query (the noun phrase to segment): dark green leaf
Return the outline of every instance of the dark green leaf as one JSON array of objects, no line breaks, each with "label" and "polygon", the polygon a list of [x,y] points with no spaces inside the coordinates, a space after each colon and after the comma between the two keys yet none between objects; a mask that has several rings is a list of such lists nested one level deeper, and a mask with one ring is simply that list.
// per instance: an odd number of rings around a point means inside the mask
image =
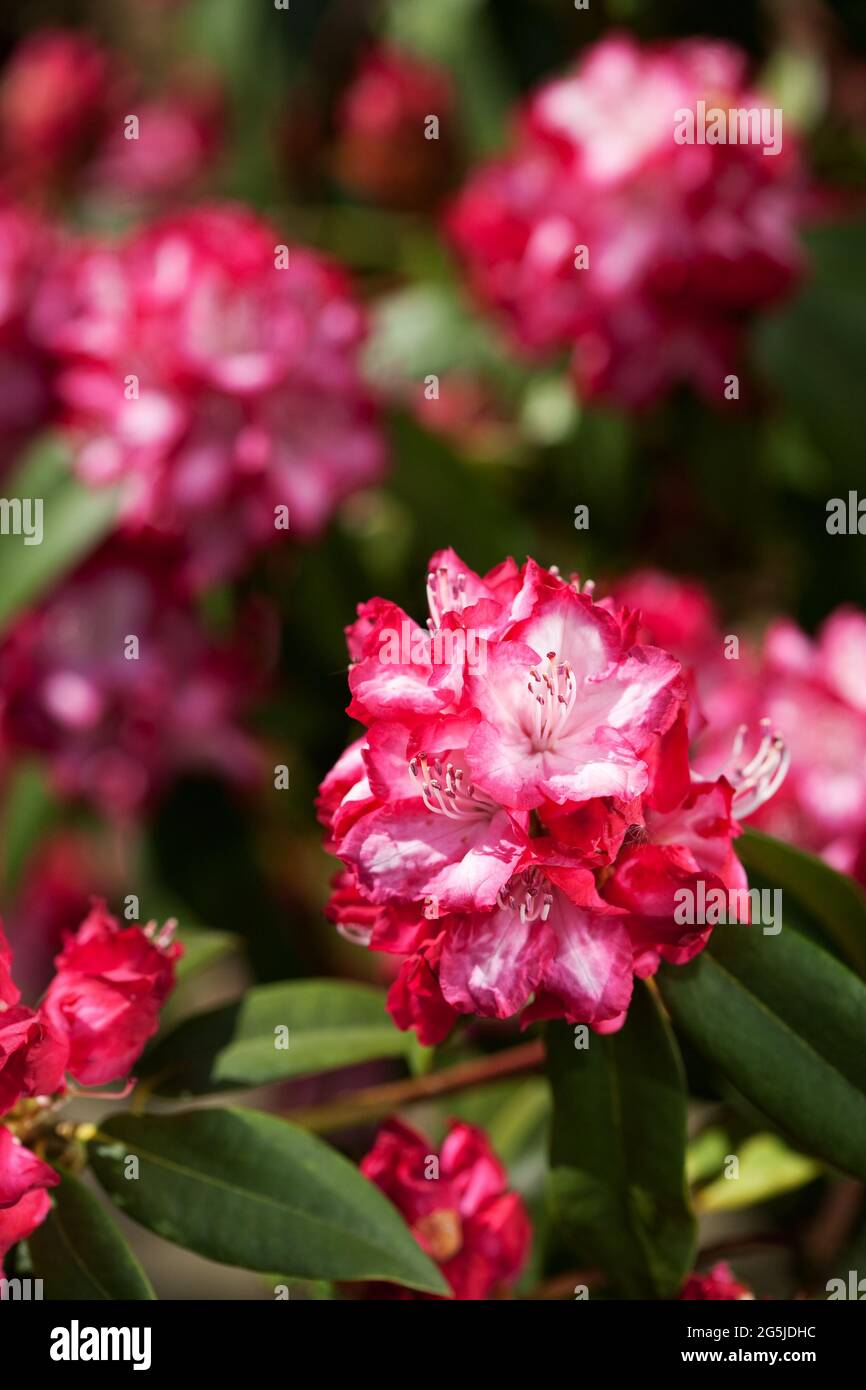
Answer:
[{"label": "dark green leaf", "polygon": [[854,880],[837,872],[816,857],[781,841],[750,829],[737,842],[737,853],[747,870],[761,875],[768,883],[782,890],[783,903],[793,902],[803,907],[806,911],[841,949],[845,956],[861,975],[866,979],[866,896]]},{"label": "dark green leaf", "polygon": [[50,1300],[152,1300],[155,1295],[147,1277],[102,1203],[75,1177],[64,1173],[60,1186],[52,1191],[53,1206],[50,1215],[33,1233],[28,1242],[35,1276],[44,1280],[44,1298]]},{"label": "dark green leaf", "polygon": [[[241,1000],[185,1020],[146,1056],[138,1068],[138,1076],[154,1079],[154,1089],[163,1094],[198,1094],[242,1087],[252,1087],[297,1076],[333,1069],[376,1058],[406,1055],[412,1045],[412,1034],[401,1033],[386,1015],[383,992],[361,984],[324,979],[253,987]],[[275,1045],[286,1036],[276,1031],[288,1029],[288,1048]]]},{"label": "dark green leaf", "polygon": [[627,1297],[666,1297],[675,1294],[692,1264],[695,1228],[685,1189],[686,1099],[682,1067],[674,1039],[647,986],[637,986],[625,1027],[611,1036],[591,1035],[586,1050],[575,1049],[574,1029],[561,1023],[547,1026],[548,1065],[555,1098],[551,1152],[554,1214],[578,1262],[601,1266],[614,1290]]},{"label": "dark green leaf", "polygon": [[805,1150],[866,1179],[866,988],[858,977],[817,944],[787,926],[777,935],[766,935],[756,926],[731,925],[717,928],[702,955],[684,967],[663,967],[657,982],[675,1023],[742,1094]]},{"label": "dark green leaf", "polygon": [[[166,1116],[116,1115],[107,1120],[91,1146],[92,1163],[98,1178],[125,1213],[161,1236],[213,1260],[268,1273],[278,1270],[292,1278],[331,1280],[385,1280],[436,1293],[448,1293],[440,1273],[416,1243],[402,1217],[353,1164],[317,1138],[271,1115],[234,1108],[197,1110]],[[138,1177],[126,1177],[128,1157],[138,1156]]]},{"label": "dark green leaf", "polygon": [[866,224],[849,224],[823,227],[809,236],[813,271],[798,294],[776,313],[763,317],[756,335],[757,353],[762,370],[771,378],[793,416],[804,421],[811,435],[833,461],[834,475],[842,487],[859,483],[858,460],[849,443],[866,433],[866,396],[857,372],[851,370],[851,363],[863,360],[866,349],[866,303],[862,290]]}]

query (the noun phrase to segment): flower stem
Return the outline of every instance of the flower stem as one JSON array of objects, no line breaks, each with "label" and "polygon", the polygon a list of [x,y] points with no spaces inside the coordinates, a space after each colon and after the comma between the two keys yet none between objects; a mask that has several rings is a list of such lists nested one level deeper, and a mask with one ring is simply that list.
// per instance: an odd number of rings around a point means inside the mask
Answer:
[{"label": "flower stem", "polygon": [[482,1058],[460,1063],[437,1072],[350,1093],[324,1105],[285,1112],[285,1118],[316,1132],[325,1132],[347,1128],[381,1118],[404,1106],[421,1101],[435,1099],[472,1087],[486,1084],[540,1068],[544,1061],[544,1047],[541,1040],[536,1040]]}]

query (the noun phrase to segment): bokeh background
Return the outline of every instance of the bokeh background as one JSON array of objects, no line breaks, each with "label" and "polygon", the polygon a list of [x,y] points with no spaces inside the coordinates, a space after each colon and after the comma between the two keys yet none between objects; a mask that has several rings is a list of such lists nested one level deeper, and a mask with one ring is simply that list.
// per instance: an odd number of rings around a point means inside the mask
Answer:
[{"label": "bokeh background", "polygon": [[[266,0],[29,0],[0,14],[0,182],[5,208],[25,208],[62,239],[114,240],[166,214],[236,200],[266,218],[288,243],[318,250],[346,268],[368,324],[360,365],[388,450],[379,478],[336,492],[321,525],[258,550],[239,571],[199,588],[189,612],[208,642],[233,643],[230,720],[244,746],[215,773],[177,755],[145,799],[122,808],[64,773],[61,739],[35,734],[20,711],[39,683],[23,624],[110,541],[111,525],[68,507],[74,554],[65,565],[55,554],[17,600],[21,551],[2,538],[0,585],[11,593],[3,609],[2,908],[23,984],[38,993],[63,929],[75,925],[94,891],[119,910],[128,894],[139,896],[143,917],[177,915],[190,949],[175,1012],[235,994],[243,983],[332,974],[379,979],[379,960],[344,940],[322,914],[335,864],[324,854],[313,808],[317,786],[348,740],[345,629],[359,601],[383,593],[423,620],[425,567],[432,551],[449,544],[479,572],[510,554],[592,577],[603,591],[647,567],[699,582],[716,606],[719,630],[758,645],[768,623],[784,614],[811,634],[840,604],[866,608],[863,536],[828,534],[826,505],[864,482],[866,319],[866,13],[857,0],[770,0],[706,7],[680,0],[596,0],[583,12],[565,0],[293,0],[286,11]],[[708,401],[676,382],[640,407],[581,391],[563,349],[528,357],[474,294],[442,220],[471,171],[513,145],[518,111],[529,93],[614,31],[648,43],[700,36],[728,40],[744,53],[752,83],[784,110],[786,140],[797,146],[805,175],[796,224],[804,268],[783,296],[744,319],[740,402]],[[11,496],[21,468],[70,471],[65,419],[50,394],[28,415],[20,405],[21,323],[4,320],[4,466]],[[162,1295],[263,1296],[257,1279],[212,1268],[137,1234]],[[759,1222],[819,1243],[839,1214],[824,1209],[827,1194],[804,1174]],[[49,276],[62,253],[53,242],[28,262],[6,251],[2,302],[23,294],[22,280]],[[21,70],[28,43],[51,29],[102,54],[87,80],[82,49]],[[803,1250],[755,1255],[764,1292],[789,1294]],[[105,632],[104,595],[75,597],[75,632]],[[283,1087],[276,1104],[321,1099],[346,1077]],[[126,112],[141,112],[147,137],[134,157],[117,132]],[[169,641],[168,600],[158,594],[152,612],[154,639]],[[861,742],[851,741],[854,775],[866,783]],[[439,140],[421,138],[428,113],[439,117]],[[732,1216],[710,1238],[732,1239],[741,1229]],[[540,1179],[531,1156],[520,1175],[526,1190]],[[575,507],[589,507],[589,529],[575,529]],[[189,674],[180,662],[174,700],[181,700]],[[288,788],[274,788],[274,768],[288,769]],[[424,398],[429,376],[438,377],[439,399]],[[77,688],[60,686],[54,700],[75,700]],[[849,1213],[863,1195],[847,1189]]]}]

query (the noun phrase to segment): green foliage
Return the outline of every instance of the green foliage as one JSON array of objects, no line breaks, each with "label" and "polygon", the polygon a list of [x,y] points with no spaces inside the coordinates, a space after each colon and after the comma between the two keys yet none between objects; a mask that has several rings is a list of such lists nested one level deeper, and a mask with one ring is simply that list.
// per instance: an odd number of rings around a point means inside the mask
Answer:
[{"label": "green foliage", "polygon": [[[122,1114],[107,1119],[92,1147],[92,1164],[99,1180],[123,1211],[161,1236],[213,1260],[267,1273],[279,1270],[294,1278],[321,1280],[385,1280],[444,1295],[448,1288],[390,1203],[346,1159],[318,1139],[273,1116],[244,1109],[204,1109],[157,1117]],[[130,1156],[138,1158],[138,1177],[126,1177]]]},{"label": "green foliage", "polygon": [[750,875],[750,884],[754,884],[756,874],[761,881],[781,890],[784,903],[794,904],[808,915],[862,977],[866,978],[866,897],[859,885],[846,875],[839,874],[818,858],[781,841],[750,829],[737,842],[737,853]]},{"label": "green foliage", "polygon": [[701,1050],[743,1095],[806,1151],[856,1175],[866,1178],[866,1052],[863,1042],[866,1019],[866,986],[826,951],[789,927],[776,936],[765,936],[759,927],[730,925],[716,928],[706,949],[688,966],[662,968],[658,985],[675,1024]]},{"label": "green foliage", "polygon": [[66,1172],[52,1195],[52,1212],[34,1232],[28,1241],[34,1276],[43,1280],[45,1298],[52,1300],[151,1300],[155,1295],[146,1275],[104,1206],[81,1181]]},{"label": "green foliage", "polygon": [[186,1019],[145,1057],[138,1071],[158,1093],[167,1095],[197,1094],[242,1087],[254,1087],[292,1077],[331,1070],[376,1058],[407,1056],[413,1045],[413,1035],[398,1031],[385,1011],[382,992],[356,983],[327,980],[307,980],[299,982],[253,987],[239,1001]]},{"label": "green foliage", "polygon": [[691,1267],[696,1231],[685,1188],[686,1094],[682,1067],[674,1039],[648,987],[638,985],[624,1029],[610,1036],[591,1035],[587,1049],[576,1049],[574,1030],[566,1024],[548,1024],[546,1036],[554,1105],[551,1146],[553,1220],[565,1234],[576,1261],[599,1266],[615,1292],[633,1298],[674,1296]]}]

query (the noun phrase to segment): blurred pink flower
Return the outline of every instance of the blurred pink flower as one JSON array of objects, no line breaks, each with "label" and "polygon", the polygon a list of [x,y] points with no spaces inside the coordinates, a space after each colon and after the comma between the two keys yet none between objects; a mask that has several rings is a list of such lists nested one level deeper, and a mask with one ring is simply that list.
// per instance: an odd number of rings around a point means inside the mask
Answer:
[{"label": "blurred pink flower", "polygon": [[187,576],[198,586],[238,571],[258,548],[276,543],[288,531],[299,538],[316,534],[344,496],[380,477],[386,451],[371,398],[359,372],[359,350],[365,334],[364,316],[343,272],[312,251],[286,245],[277,231],[248,210],[234,205],[200,208],[136,230],[121,245],[93,244],[74,249],[42,289],[40,321],[42,335],[59,360],[59,392],[65,408],[80,475],[95,486],[120,480],[126,484],[125,528],[184,540]]},{"label": "blurred pink flower", "polygon": [[767,106],[745,83],[745,55],[727,44],[696,39],[649,47],[620,34],[603,39],[586,52],[573,73],[540,86],[525,106],[512,150],[474,173],[448,214],[447,227],[480,299],[500,312],[522,348],[537,353],[568,349],[580,391],[630,408],[645,405],[684,381],[713,401],[722,402],[725,376],[737,371],[743,330],[749,316],[787,293],[803,268],[795,231],[804,206],[795,136],[786,130],[780,152],[766,156],[758,143],[680,144],[674,140],[678,112],[705,100],[708,107],[743,108]]},{"label": "blurred pink flower", "polygon": [[720,1261],[703,1275],[693,1274],[689,1276],[679,1296],[680,1300],[692,1301],[752,1300],[754,1296],[747,1286],[737,1280],[728,1264]]},{"label": "blurred pink flower", "polygon": [[[124,896],[123,874],[110,846],[98,829],[93,833],[63,825],[55,831],[46,832],[28,856],[12,901],[5,913],[7,933],[15,955],[15,976],[25,995],[36,997],[43,991],[52,973],[52,963],[65,933],[77,927],[88,912],[95,891],[101,896]],[[2,970],[2,951],[0,947],[0,974]]]},{"label": "blurred pink flower", "polygon": [[71,170],[94,150],[114,100],[112,62],[106,51],[89,36],[70,29],[53,28],[35,31],[18,45],[0,77],[0,158],[12,168],[12,177],[27,186]]},{"label": "blurred pink flower", "polygon": [[754,826],[820,855],[836,869],[854,875],[866,886],[866,614],[846,606],[829,615],[813,641],[788,620],[775,621],[765,634],[751,692],[753,720],[757,705],[784,735],[791,755],[791,769],[777,799],[755,813]]},{"label": "blurred pink flower", "polygon": [[[457,1300],[484,1300],[505,1292],[515,1282],[528,1256],[531,1239],[530,1223],[520,1196],[508,1190],[506,1174],[483,1131],[463,1122],[453,1122],[437,1155],[423,1136],[400,1119],[392,1119],[380,1128],[371,1152],[361,1161],[361,1171],[384,1192],[406,1219],[419,1245],[440,1267]],[[426,1299],[432,1297],[390,1284],[367,1286],[365,1296],[387,1299]]]},{"label": "blurred pink flower", "polygon": [[49,358],[34,332],[33,309],[38,287],[56,249],[54,235],[45,222],[34,213],[12,204],[0,204],[0,469],[8,466],[16,454],[49,420],[54,404]]},{"label": "blurred pink flower", "polygon": [[3,930],[2,924],[0,924],[0,1007],[14,1005],[20,997],[20,992],[12,980],[11,969],[11,951]]},{"label": "blurred pink flower", "polygon": [[178,590],[170,561],[161,551],[139,550],[115,542],[88,561],[41,605],[23,616],[0,645],[0,737],[8,750],[40,752],[47,758],[61,793],[88,798],[109,815],[132,815],[182,769],[209,767],[239,781],[255,776],[259,765],[256,747],[235,723],[257,684],[256,655],[248,641],[217,645],[202,625],[193,605]]},{"label": "blurred pink flower", "polygon": [[866,613],[844,606],[830,615],[812,640],[785,618],[771,624],[760,641],[741,639],[736,656],[725,656],[726,641],[711,603],[697,584],[646,570],[616,583],[617,599],[639,608],[646,635],[669,646],[685,665],[697,711],[691,725],[694,766],[707,777],[730,763],[732,748],[737,748],[737,762],[746,766],[760,756],[761,720],[766,720],[784,739],[790,760],[789,772],[774,796],[748,814],[752,826],[821,856],[835,868],[866,881]]},{"label": "blurred pink flower", "polygon": [[[215,74],[202,70],[173,72],[158,95],[149,94],[125,57],[75,29],[52,28],[36,31],[19,43],[0,75],[0,174],[8,191],[38,202],[52,201],[58,193],[98,193],[104,201],[151,202],[189,192],[215,156],[222,137],[223,89]],[[138,124],[134,131],[128,121],[132,116]]]},{"label": "blurred pink flower", "polygon": [[[381,45],[367,52],[342,98],[337,111],[336,169],[341,181],[368,199],[398,208],[423,209],[435,203],[452,174],[454,155],[452,131],[454,96],[447,71],[404,51]],[[436,117],[437,126],[428,125],[429,117]]]},{"label": "blurred pink flower", "polygon": [[88,171],[88,181],[104,196],[115,200],[121,198],[137,203],[145,201],[154,202],[189,193],[212,162],[220,147],[223,130],[223,92],[215,81],[195,81],[182,86],[175,77],[173,85],[157,97],[131,99],[129,105],[138,122],[137,139],[127,139],[122,116],[116,116]]}]

